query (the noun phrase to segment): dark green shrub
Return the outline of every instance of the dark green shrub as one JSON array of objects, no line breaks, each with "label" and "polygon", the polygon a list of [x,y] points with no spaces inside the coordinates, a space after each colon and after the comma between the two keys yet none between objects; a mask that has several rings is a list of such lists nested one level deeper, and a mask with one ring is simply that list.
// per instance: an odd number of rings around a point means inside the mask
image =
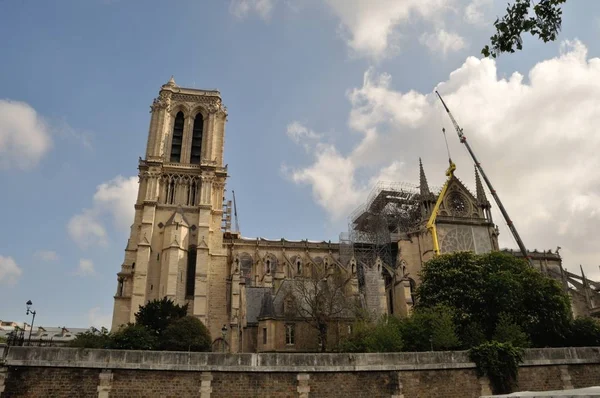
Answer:
[{"label": "dark green shrub", "polygon": [[157,349],[157,344],[158,340],[155,335],[142,325],[132,324],[127,324],[117,331],[111,334],[110,348],[117,349],[142,350],[152,350]]},{"label": "dark green shrub", "polygon": [[486,376],[489,378],[493,394],[504,394],[511,393],[517,382],[519,364],[522,362],[522,350],[513,346],[509,343],[503,343],[492,341],[482,344],[469,350],[469,355],[472,361],[476,364],[479,377]]},{"label": "dark green shrub", "polygon": [[162,334],[161,348],[165,350],[178,351],[210,351],[212,341],[209,330],[206,327],[199,319],[191,316],[186,316],[171,323]]}]

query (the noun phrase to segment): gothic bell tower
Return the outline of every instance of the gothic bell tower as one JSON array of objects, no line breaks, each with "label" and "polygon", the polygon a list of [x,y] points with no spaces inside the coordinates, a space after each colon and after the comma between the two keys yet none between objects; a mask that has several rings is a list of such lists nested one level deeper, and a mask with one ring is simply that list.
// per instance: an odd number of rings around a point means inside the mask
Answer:
[{"label": "gothic bell tower", "polygon": [[188,311],[208,325],[212,267],[217,267],[226,257],[223,251],[221,226],[223,194],[228,171],[223,165],[224,134],[227,112],[218,91],[194,89],[179,87],[172,78],[161,89],[151,105],[151,114],[145,158],[139,160],[139,189],[135,207],[135,216],[125,252],[124,261],[118,274],[112,325],[113,330],[126,323],[135,321],[135,313],[150,300],[166,297],[178,304],[188,304]]}]

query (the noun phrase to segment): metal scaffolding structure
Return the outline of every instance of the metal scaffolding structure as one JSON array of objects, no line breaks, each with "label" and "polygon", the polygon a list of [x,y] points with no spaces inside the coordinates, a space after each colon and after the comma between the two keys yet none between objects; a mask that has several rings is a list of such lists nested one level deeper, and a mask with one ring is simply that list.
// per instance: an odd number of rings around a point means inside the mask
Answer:
[{"label": "metal scaffolding structure", "polygon": [[379,257],[385,265],[396,268],[398,247],[397,242],[403,235],[419,227],[424,215],[420,206],[421,198],[419,187],[408,183],[379,182],[374,187],[364,204],[360,206],[350,215],[348,232],[340,234],[340,255],[344,260],[353,256],[362,267],[371,267]]}]

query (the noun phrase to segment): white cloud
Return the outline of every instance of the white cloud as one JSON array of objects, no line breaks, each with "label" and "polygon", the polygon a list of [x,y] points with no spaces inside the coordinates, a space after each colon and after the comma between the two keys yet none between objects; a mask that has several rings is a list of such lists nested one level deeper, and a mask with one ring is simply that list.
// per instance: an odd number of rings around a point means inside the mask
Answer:
[{"label": "white cloud", "polygon": [[87,248],[93,246],[106,246],[108,242],[106,230],[99,219],[99,212],[94,209],[85,209],[83,212],[72,217],[67,224],[68,234],[81,248]]},{"label": "white cloud", "polygon": [[377,59],[384,57],[394,45],[394,37],[399,34],[398,28],[404,24],[408,24],[417,19],[434,23],[441,23],[444,14],[454,10],[455,0],[372,0],[368,1],[360,0],[324,0],[340,20],[342,29],[346,36],[348,46],[358,54]]},{"label": "white cloud", "polygon": [[94,195],[92,207],[84,210],[80,213],[73,216],[68,223],[67,228],[70,238],[83,248],[94,246],[105,246],[108,242],[108,235],[106,227],[105,216],[112,217],[114,227],[125,233],[133,221],[134,213],[134,204],[136,199],[138,186],[138,178],[117,176],[113,179],[98,186]]},{"label": "white cloud", "polygon": [[36,166],[42,158],[50,149],[52,145],[52,140],[48,126],[32,107],[26,103],[8,100],[0,100],[0,169],[10,169],[14,168],[23,170],[30,169]]},{"label": "white cloud", "polygon": [[94,265],[91,259],[80,259],[77,271],[77,275],[83,276],[87,276],[94,275],[95,273]]},{"label": "white cloud", "polygon": [[[600,158],[597,153],[600,143],[600,136],[596,130],[600,120],[597,104],[600,100],[600,58],[587,59],[587,48],[578,41],[564,44],[560,55],[537,64],[529,71],[527,80],[518,72],[506,78],[498,76],[494,60],[470,57],[443,82],[437,86],[477,153],[528,248],[551,249],[562,246],[565,264],[574,271],[576,263],[588,264],[590,275],[600,276],[594,261],[600,256],[600,249],[590,237],[599,234],[600,212],[597,208],[600,198]],[[334,220],[344,217],[365,198],[369,183],[383,176],[401,181],[418,182],[418,157],[422,155],[430,185],[441,185],[447,165],[446,149],[440,128],[446,126],[452,156],[458,167],[456,175],[473,188],[473,163],[458,140],[450,122],[434,93],[400,92],[391,88],[391,75],[375,73],[372,69],[366,72],[362,86],[349,91],[348,97],[352,106],[349,121],[350,127],[362,133],[362,138],[350,152],[344,154],[331,144],[316,144],[312,165],[292,169],[290,176],[294,182],[310,184],[315,201],[326,210]],[[496,213],[495,220],[501,229],[500,241],[502,246],[516,247],[501,215]]]},{"label": "white cloud", "polygon": [[15,285],[22,273],[22,269],[20,268],[12,257],[7,257],[0,255],[0,284],[11,285]]},{"label": "white cloud", "polygon": [[452,32],[448,32],[444,29],[439,29],[434,33],[425,33],[421,35],[420,42],[430,49],[429,50],[435,53],[441,53],[445,55],[449,53],[463,49],[465,46],[465,40],[459,35]]},{"label": "white cloud", "polygon": [[298,122],[295,121],[287,125],[287,136],[295,143],[301,145],[308,151],[310,148],[312,146],[322,138],[322,135],[317,133]]},{"label": "white cloud", "polygon": [[51,262],[58,261],[59,257],[57,253],[55,251],[47,250],[39,250],[34,253],[34,256],[37,258],[47,262]]},{"label": "white cloud", "polygon": [[270,18],[273,9],[277,0],[231,0],[229,8],[230,12],[234,15],[239,18],[246,18],[249,14],[254,13],[258,14],[262,19],[266,20]]},{"label": "white cloud", "polygon": [[490,9],[494,0],[472,0],[465,8],[464,17],[467,22],[473,25],[480,26],[485,26],[492,23],[486,20],[486,11]]},{"label": "white cloud", "polygon": [[110,330],[112,322],[112,318],[110,313],[102,313],[102,309],[99,307],[95,307],[90,309],[88,313],[88,322],[90,326],[95,328],[100,329],[104,327]]}]

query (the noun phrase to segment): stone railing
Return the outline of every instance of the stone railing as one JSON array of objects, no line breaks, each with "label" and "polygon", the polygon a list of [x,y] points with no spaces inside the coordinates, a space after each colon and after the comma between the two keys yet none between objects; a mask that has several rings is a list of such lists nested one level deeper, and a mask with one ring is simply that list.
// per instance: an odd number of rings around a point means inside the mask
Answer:
[{"label": "stone railing", "polygon": [[[259,353],[235,354],[153,351],[108,350],[53,347],[11,347],[5,356],[5,365],[23,367],[59,367],[131,369],[197,371],[258,372],[336,372],[459,369],[475,368],[475,364],[470,361],[466,351],[411,352],[389,353],[338,353],[334,354],[294,353]],[[523,366],[532,366],[600,363],[600,348],[547,348],[547,349],[525,349]]]}]

